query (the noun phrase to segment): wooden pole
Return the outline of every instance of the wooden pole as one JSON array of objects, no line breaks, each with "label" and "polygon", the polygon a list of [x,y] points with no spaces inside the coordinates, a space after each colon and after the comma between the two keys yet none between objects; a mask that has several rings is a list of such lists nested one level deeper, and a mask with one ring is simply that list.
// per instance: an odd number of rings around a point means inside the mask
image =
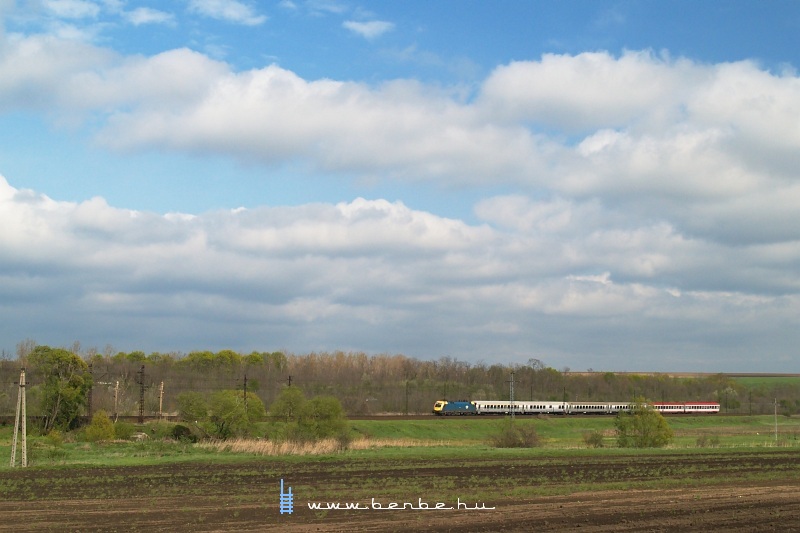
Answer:
[{"label": "wooden pole", "polygon": [[10,466],[15,468],[16,464],[17,443],[21,424],[21,467],[27,467],[27,441],[26,412],[25,371],[23,368],[20,375],[18,398],[13,436]]}]

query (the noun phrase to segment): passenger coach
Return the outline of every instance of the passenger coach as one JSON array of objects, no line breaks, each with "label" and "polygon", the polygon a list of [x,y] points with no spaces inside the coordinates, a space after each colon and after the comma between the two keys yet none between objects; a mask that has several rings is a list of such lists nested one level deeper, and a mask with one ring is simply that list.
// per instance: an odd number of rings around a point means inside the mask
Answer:
[{"label": "passenger coach", "polygon": [[505,401],[474,401],[478,414],[511,414],[512,410],[516,414],[565,414],[567,411],[567,403],[563,402],[553,402],[533,401],[529,402],[517,401],[513,402]]}]

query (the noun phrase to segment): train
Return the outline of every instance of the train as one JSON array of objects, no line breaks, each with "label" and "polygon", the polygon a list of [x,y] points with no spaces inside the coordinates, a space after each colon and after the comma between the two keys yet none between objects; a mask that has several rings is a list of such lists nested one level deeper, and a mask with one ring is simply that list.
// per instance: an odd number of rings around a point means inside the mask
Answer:
[{"label": "train", "polygon": [[[487,400],[473,401],[461,400],[457,401],[437,400],[433,408],[433,414],[438,416],[465,415],[511,415],[539,415],[543,414],[564,415],[615,415],[621,412],[630,412],[637,404],[632,402],[569,402],[547,401],[499,401]],[[720,404],[716,402],[658,402],[645,404],[665,415],[690,414],[717,414],[720,410]]]}]

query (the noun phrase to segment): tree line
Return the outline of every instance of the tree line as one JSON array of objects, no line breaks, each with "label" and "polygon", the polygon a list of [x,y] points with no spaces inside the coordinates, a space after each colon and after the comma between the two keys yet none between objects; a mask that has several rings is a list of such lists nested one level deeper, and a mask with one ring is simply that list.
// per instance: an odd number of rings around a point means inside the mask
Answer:
[{"label": "tree line", "polygon": [[[639,396],[651,401],[719,401],[723,412],[751,414],[772,413],[777,398],[781,414],[797,414],[800,403],[798,386],[783,384],[748,388],[722,375],[694,378],[600,372],[576,374],[552,368],[535,358],[523,364],[471,363],[448,357],[428,361],[397,354],[370,355],[359,352],[318,352],[295,354],[278,351],[241,353],[231,350],[172,353],[116,352],[111,349],[82,349],[79,343],[63,348],[51,348],[26,340],[17,346],[17,359],[0,361],[0,414],[13,415],[17,394],[15,382],[22,366],[27,369],[29,415],[48,416],[40,407],[58,402],[78,406],[82,416],[101,409],[117,415],[136,415],[142,405],[146,416],[178,413],[180,394],[191,392],[207,398],[220,391],[235,390],[256,396],[264,405],[271,405],[286,387],[299,387],[311,398],[318,396],[336,397],[349,416],[383,413],[429,413],[435,400],[510,399],[512,379],[516,400],[583,401],[629,401]],[[70,383],[69,394],[61,385]],[[55,361],[44,359],[45,352]]]}]

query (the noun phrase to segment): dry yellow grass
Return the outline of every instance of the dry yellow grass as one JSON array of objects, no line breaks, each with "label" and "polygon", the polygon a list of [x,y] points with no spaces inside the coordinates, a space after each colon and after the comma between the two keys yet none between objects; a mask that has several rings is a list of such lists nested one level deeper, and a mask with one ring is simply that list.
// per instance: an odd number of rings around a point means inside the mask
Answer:
[{"label": "dry yellow grass", "polygon": [[353,440],[347,448],[356,450],[387,447],[428,447],[449,446],[452,444],[448,441],[434,441],[404,438],[382,439],[372,439],[363,437]]},{"label": "dry yellow grass", "polygon": [[[246,453],[269,456],[294,455],[319,455],[337,453],[343,451],[342,445],[337,439],[322,439],[315,442],[304,442],[290,441],[276,442],[265,439],[245,439],[241,438],[222,441],[217,440],[203,441],[197,445],[203,448],[235,453]],[[346,445],[346,449],[355,450],[390,447],[418,447],[447,446],[451,444],[446,441],[426,441],[406,438],[396,439],[378,439],[358,438]]]}]

